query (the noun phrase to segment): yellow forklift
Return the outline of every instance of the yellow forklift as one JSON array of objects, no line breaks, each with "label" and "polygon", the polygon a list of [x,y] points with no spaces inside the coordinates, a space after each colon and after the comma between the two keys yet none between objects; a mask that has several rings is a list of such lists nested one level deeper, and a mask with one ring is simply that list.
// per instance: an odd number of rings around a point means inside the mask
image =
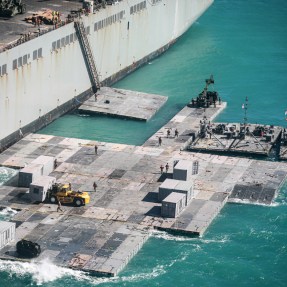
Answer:
[{"label": "yellow forklift", "polygon": [[70,184],[62,184],[56,183],[54,184],[53,184],[51,189],[48,191],[47,195],[49,202],[54,203],[58,203],[56,202],[60,201],[60,203],[71,203],[78,207],[81,206],[88,204],[90,201],[90,196],[88,192],[75,191],[71,190],[71,188]]}]

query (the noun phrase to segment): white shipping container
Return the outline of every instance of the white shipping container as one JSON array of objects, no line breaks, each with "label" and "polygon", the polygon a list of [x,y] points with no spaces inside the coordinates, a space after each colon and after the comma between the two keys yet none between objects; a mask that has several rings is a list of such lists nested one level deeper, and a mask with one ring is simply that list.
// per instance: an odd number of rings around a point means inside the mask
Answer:
[{"label": "white shipping container", "polygon": [[12,241],[15,240],[16,228],[16,223],[4,221],[0,221],[0,249],[1,249],[6,245]]},{"label": "white shipping container", "polygon": [[173,179],[179,180],[186,181],[190,180],[193,172],[193,161],[180,160],[174,167],[173,172]]},{"label": "white shipping container", "polygon": [[55,177],[47,176],[42,176],[38,178],[35,181],[30,184],[29,193],[29,195],[32,201],[36,201],[43,202],[46,198],[47,193],[48,191],[56,181],[56,179]]},{"label": "white shipping container", "polygon": [[174,218],[180,214],[182,212],[186,205],[185,206],[186,199],[186,195],[182,193],[172,192],[171,194],[162,201],[161,215],[164,217],[169,217]]},{"label": "white shipping container", "polygon": [[159,189],[158,198],[159,202],[160,202],[164,199],[171,193],[172,193],[178,183],[178,181],[177,180],[169,179],[165,179],[165,181],[160,185]]},{"label": "white shipping container", "polygon": [[31,162],[33,164],[42,164],[43,166],[43,175],[49,175],[52,171],[53,173],[54,167],[54,163],[55,157],[41,155]]},{"label": "white shipping container", "polygon": [[173,192],[175,192],[182,193],[186,195],[186,200],[185,205],[187,205],[194,196],[193,189],[193,182],[191,181],[186,181],[171,179],[166,179],[160,186],[159,188],[158,199],[160,203],[163,200]]},{"label": "white shipping container", "polygon": [[193,182],[191,181],[178,181],[178,182],[174,190],[176,192],[180,193],[184,193],[186,196],[186,205],[188,205],[191,200],[194,196],[193,187]]},{"label": "white shipping container", "polygon": [[41,164],[32,164],[32,163],[20,170],[19,174],[18,185],[20,187],[29,187],[31,183],[39,177],[43,175],[43,165]]}]

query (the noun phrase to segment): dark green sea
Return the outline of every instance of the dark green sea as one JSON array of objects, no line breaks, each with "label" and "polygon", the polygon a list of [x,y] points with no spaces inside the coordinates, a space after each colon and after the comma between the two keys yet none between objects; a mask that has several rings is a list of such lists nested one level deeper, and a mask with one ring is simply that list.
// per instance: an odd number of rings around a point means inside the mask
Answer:
[{"label": "dark green sea", "polygon": [[[284,113],[287,108],[287,0],[216,0],[213,5],[166,53],[116,84],[115,87],[160,94],[168,96],[168,102],[153,119],[146,123],[102,117],[85,116],[72,113],[64,116],[40,131],[40,133],[140,145],[182,108],[188,101],[202,90],[205,78],[213,74],[215,79],[215,87],[223,100],[228,102],[228,107],[217,119],[217,121],[240,122],[244,117],[241,106],[247,96],[249,100],[248,122],[286,126]],[[102,286],[212,286],[220,287],[231,286],[287,286],[287,183],[285,183],[275,203],[271,207],[227,204],[202,238],[190,238],[170,235],[156,231],[148,241],[117,278],[101,278],[91,277],[84,273],[56,267],[51,263],[32,264],[0,261],[0,286],[28,286],[61,287],[72,286],[79,287]],[[0,169],[0,181],[10,176],[6,170]],[[7,210],[0,217],[9,218],[10,214]]]}]

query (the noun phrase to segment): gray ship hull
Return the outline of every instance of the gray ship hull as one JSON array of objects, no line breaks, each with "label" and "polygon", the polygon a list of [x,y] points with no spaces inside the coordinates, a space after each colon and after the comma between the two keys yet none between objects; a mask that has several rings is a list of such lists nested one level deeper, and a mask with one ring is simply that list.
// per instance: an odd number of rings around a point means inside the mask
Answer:
[{"label": "gray ship hull", "polygon": [[[21,138],[24,134],[36,131],[77,106],[92,94],[91,82],[83,54],[75,32],[74,23],[70,23],[62,27],[6,51],[0,53],[0,65],[1,69],[0,84],[0,149],[4,149]],[[123,1],[82,18],[86,28],[94,59],[102,85],[110,85],[117,81],[167,50],[194,22],[211,4],[214,0],[175,0],[147,1],[131,0]]]}]

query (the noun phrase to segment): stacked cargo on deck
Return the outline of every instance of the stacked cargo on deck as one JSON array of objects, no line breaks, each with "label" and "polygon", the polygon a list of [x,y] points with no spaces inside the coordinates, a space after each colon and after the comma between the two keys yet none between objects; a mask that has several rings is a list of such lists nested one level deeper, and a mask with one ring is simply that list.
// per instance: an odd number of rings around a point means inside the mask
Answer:
[{"label": "stacked cargo on deck", "polygon": [[1,249],[10,242],[15,240],[15,236],[16,232],[15,230],[16,228],[16,224],[13,222],[0,221],[0,249]]},{"label": "stacked cargo on deck", "polygon": [[36,201],[43,202],[45,199],[48,191],[51,187],[56,181],[56,177],[47,176],[54,170],[54,166],[55,158],[50,156],[45,156],[41,155],[34,160],[28,165],[19,171],[19,175],[18,186],[23,187],[29,187],[29,195],[31,200]]},{"label": "stacked cargo on deck", "polygon": [[163,182],[159,188],[158,199],[161,203],[162,201],[161,214],[164,217],[170,217],[174,218],[178,216],[191,201],[195,195],[194,193],[192,177],[198,173],[198,161],[188,161],[182,160],[175,163],[173,173],[173,179],[167,179]]}]

